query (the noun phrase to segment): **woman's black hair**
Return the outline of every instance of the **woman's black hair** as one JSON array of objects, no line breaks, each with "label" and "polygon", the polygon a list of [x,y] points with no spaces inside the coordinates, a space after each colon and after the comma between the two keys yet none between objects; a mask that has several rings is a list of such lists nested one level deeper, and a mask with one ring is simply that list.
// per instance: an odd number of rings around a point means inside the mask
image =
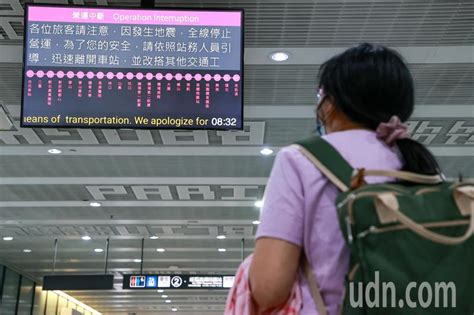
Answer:
[{"label": "woman's black hair", "polygon": [[[397,115],[403,123],[410,117],[414,109],[414,83],[410,72],[401,56],[395,51],[385,46],[362,43],[343,52],[333,57],[321,65],[318,75],[319,86],[324,88],[325,94],[331,96],[339,109],[352,120],[370,129],[375,130],[381,122],[388,122],[391,117]],[[429,175],[440,174],[440,169],[435,159],[428,149],[418,142],[410,139],[400,139],[395,142],[404,160],[403,170]]]}]

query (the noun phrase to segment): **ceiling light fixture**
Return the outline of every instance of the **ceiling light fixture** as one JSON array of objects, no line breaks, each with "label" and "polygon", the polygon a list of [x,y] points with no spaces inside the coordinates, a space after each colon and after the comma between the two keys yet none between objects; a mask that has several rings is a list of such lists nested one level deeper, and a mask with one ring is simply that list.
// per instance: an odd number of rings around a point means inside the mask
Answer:
[{"label": "ceiling light fixture", "polygon": [[155,240],[159,238],[158,236],[154,235],[149,237],[151,238],[149,239]]},{"label": "ceiling light fixture", "polygon": [[133,261],[137,263],[140,263],[141,261],[141,259],[134,259]]},{"label": "ceiling light fixture", "polygon": [[163,293],[165,291],[161,289],[160,289],[156,291],[159,293]]},{"label": "ceiling light fixture", "polygon": [[83,236],[80,238],[85,241],[87,241],[91,240],[91,237],[87,235]]},{"label": "ceiling light fixture", "polygon": [[103,251],[103,249],[101,248],[98,248],[94,249],[94,252],[98,253],[102,253]]},{"label": "ceiling light fixture", "polygon": [[256,206],[254,207],[262,208],[263,206],[263,200],[260,200],[256,201],[254,205]]},{"label": "ceiling light fixture", "polygon": [[23,252],[27,253],[31,253],[33,251],[30,249],[23,249]]},{"label": "ceiling light fixture", "polygon": [[9,236],[3,237],[3,240],[6,241],[12,241],[13,239],[13,237]]},{"label": "ceiling light fixture", "polygon": [[178,309],[174,307],[170,310],[173,312],[177,312],[178,310]]},{"label": "ceiling light fixture", "polygon": [[90,202],[89,206],[90,205],[92,207],[100,207],[103,205],[99,202]]},{"label": "ceiling light fixture", "polygon": [[173,301],[169,300],[165,300],[165,303],[171,303]]},{"label": "ceiling light fixture", "polygon": [[251,222],[253,223],[251,224],[258,225],[260,224],[260,221],[258,220],[256,220]]},{"label": "ceiling light fixture", "polygon": [[282,62],[288,60],[289,58],[289,53],[285,52],[274,52],[270,54],[270,58],[274,61],[278,62]]},{"label": "ceiling light fixture", "polygon": [[50,149],[49,148],[48,153],[53,154],[58,154],[62,153],[62,151],[58,149],[52,148],[54,149]]},{"label": "ceiling light fixture", "polygon": [[168,295],[162,295],[161,297],[165,299],[168,298]]},{"label": "ceiling light fixture", "polygon": [[218,235],[216,238],[221,240],[226,239],[226,236],[224,235]]},{"label": "ceiling light fixture", "polygon": [[156,251],[159,252],[165,252],[165,249],[163,248],[157,248]]},{"label": "ceiling light fixture", "polygon": [[259,152],[263,155],[267,156],[272,154],[275,152],[272,149],[268,148],[264,148]]},{"label": "ceiling light fixture", "polygon": [[221,252],[226,252],[226,249],[224,248],[219,248],[218,251]]}]

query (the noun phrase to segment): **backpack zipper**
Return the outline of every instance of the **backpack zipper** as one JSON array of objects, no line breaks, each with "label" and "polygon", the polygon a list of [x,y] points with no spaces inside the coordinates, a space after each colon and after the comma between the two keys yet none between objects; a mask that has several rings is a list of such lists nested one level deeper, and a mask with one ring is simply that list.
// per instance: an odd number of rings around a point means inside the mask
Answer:
[{"label": "backpack zipper", "polygon": [[[360,232],[356,237],[360,239],[363,238],[369,234],[378,234],[408,229],[407,227],[401,224],[380,228],[374,226],[370,226],[366,231]],[[426,228],[434,228],[451,227],[465,225],[467,225],[471,222],[468,220],[457,220],[453,221],[444,221],[419,224]]]},{"label": "backpack zipper", "polygon": [[[355,190],[349,194],[340,202],[335,206],[339,209],[345,206],[351,199],[355,199],[359,195],[357,194],[365,189],[370,187],[370,185],[366,185]],[[389,188],[395,190],[397,190],[402,193],[407,193],[410,191],[405,189],[388,184],[381,184],[383,185],[379,185],[379,187],[384,187]]]}]

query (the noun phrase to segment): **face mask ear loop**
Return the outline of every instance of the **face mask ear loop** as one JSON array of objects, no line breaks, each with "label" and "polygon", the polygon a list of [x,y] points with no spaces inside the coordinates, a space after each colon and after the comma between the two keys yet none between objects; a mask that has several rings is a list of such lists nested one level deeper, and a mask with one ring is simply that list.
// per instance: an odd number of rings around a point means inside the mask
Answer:
[{"label": "face mask ear loop", "polygon": [[326,133],[326,132],[323,119],[321,118],[320,111],[325,100],[326,96],[323,96],[318,105],[316,111],[316,124],[317,124],[316,128],[316,132],[321,136],[325,135]]}]

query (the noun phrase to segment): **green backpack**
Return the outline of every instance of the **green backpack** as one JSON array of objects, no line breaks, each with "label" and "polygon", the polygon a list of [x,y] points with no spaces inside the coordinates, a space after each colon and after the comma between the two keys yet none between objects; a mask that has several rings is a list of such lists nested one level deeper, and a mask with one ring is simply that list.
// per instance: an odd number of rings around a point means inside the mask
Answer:
[{"label": "green backpack", "polygon": [[[474,182],[447,182],[440,176],[430,176],[400,171],[354,170],[336,150],[322,138],[314,137],[297,143],[299,150],[334,184],[341,190],[336,202],[340,227],[350,251],[350,271],[347,276],[345,297],[341,313],[347,315],[387,315],[404,314],[425,315],[447,314],[474,315]],[[399,181],[381,184],[365,184],[363,176],[386,176]],[[320,315],[328,314],[324,306],[316,302]],[[313,296],[321,295],[312,289]],[[358,182],[359,188],[350,189]]]}]

